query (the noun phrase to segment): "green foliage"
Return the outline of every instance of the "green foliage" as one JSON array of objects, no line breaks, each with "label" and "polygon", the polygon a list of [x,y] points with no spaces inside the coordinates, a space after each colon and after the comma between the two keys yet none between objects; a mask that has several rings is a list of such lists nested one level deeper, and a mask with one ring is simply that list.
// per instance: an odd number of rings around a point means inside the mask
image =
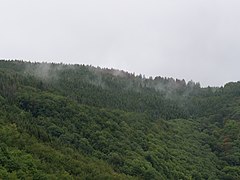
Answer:
[{"label": "green foliage", "polygon": [[19,61],[0,61],[0,179],[7,179],[240,179],[240,173],[240,101],[239,86],[240,82],[227,84],[221,88],[200,88],[199,84],[191,81],[187,83],[183,80],[177,80],[159,77],[147,79],[143,77],[117,70],[96,68],[89,66],[40,63],[30,63]]}]

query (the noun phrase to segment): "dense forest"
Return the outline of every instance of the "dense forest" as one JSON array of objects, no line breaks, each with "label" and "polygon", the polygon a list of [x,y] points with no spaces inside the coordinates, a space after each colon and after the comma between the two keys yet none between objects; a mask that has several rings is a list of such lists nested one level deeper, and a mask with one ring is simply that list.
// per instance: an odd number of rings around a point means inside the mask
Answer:
[{"label": "dense forest", "polygon": [[97,67],[82,65],[74,65],[0,60],[0,179],[148,179],[211,179],[236,180],[240,179],[240,82],[230,82],[221,87],[212,87],[202,88],[199,83],[164,77],[146,78],[142,75],[137,75],[114,69],[104,69]]}]

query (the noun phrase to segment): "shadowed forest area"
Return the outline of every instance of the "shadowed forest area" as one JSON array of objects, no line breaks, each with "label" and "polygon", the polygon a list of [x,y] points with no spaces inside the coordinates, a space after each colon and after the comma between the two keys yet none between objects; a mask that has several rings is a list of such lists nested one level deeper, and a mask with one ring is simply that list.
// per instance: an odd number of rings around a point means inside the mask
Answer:
[{"label": "shadowed forest area", "polygon": [[10,61],[0,60],[0,179],[7,179],[158,179],[211,179],[236,180],[240,179],[240,82],[230,82],[221,87],[212,87],[202,88],[199,83],[165,77],[146,78],[142,75],[137,75],[118,70],[82,65],[72,65],[48,63],[35,63],[20,61]]}]

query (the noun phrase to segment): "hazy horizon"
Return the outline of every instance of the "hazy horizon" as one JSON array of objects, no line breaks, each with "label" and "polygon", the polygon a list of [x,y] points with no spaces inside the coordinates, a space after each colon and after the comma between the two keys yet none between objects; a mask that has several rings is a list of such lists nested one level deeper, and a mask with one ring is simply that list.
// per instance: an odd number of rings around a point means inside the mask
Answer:
[{"label": "hazy horizon", "polygon": [[22,61],[28,63],[28,62],[35,63],[46,63],[50,64],[52,63],[56,64],[71,65],[82,65],[89,66],[97,68],[113,70],[120,71],[122,71],[126,73],[134,74],[136,76],[140,75],[145,78],[147,79],[152,78],[154,79],[155,77],[170,78],[181,80],[185,80],[187,84],[189,81],[193,81],[195,83],[200,83],[201,87],[203,88],[208,87],[224,87],[224,85],[230,82],[239,82],[237,81],[229,81],[221,85],[216,86],[206,85],[202,85],[201,82],[197,81],[196,81],[193,79],[189,79],[176,77],[160,75],[152,76],[148,76],[145,74],[134,72],[129,71],[124,69],[119,69],[111,67],[108,67],[96,66],[92,64],[87,64],[75,63],[71,63],[48,61],[35,61],[19,59],[0,59],[0,61]]},{"label": "hazy horizon", "polygon": [[215,0],[211,1],[203,0],[164,1],[128,0],[117,1],[105,0],[100,1],[92,0],[86,1],[68,0],[47,0],[38,1],[24,0],[20,1],[14,0],[2,0],[0,4],[2,8],[0,15],[1,28],[0,33],[0,59],[15,59],[27,61],[48,62],[78,64],[85,64],[107,68],[112,68],[126,71],[132,73],[155,77],[155,76],[170,77],[198,82],[204,87],[209,86],[222,86],[228,82],[240,80],[238,69],[240,65],[240,34],[239,13],[240,2],[235,0]]}]

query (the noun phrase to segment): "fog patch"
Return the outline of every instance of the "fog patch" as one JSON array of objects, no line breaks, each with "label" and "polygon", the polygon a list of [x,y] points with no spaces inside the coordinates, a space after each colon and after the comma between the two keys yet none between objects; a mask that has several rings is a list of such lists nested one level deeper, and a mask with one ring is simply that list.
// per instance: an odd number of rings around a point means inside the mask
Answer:
[{"label": "fog patch", "polygon": [[64,67],[64,65],[60,64],[47,63],[43,62],[44,63],[30,63],[26,65],[24,73],[27,74],[29,74],[41,80],[46,81],[54,80],[58,80],[58,72],[60,72]]}]

